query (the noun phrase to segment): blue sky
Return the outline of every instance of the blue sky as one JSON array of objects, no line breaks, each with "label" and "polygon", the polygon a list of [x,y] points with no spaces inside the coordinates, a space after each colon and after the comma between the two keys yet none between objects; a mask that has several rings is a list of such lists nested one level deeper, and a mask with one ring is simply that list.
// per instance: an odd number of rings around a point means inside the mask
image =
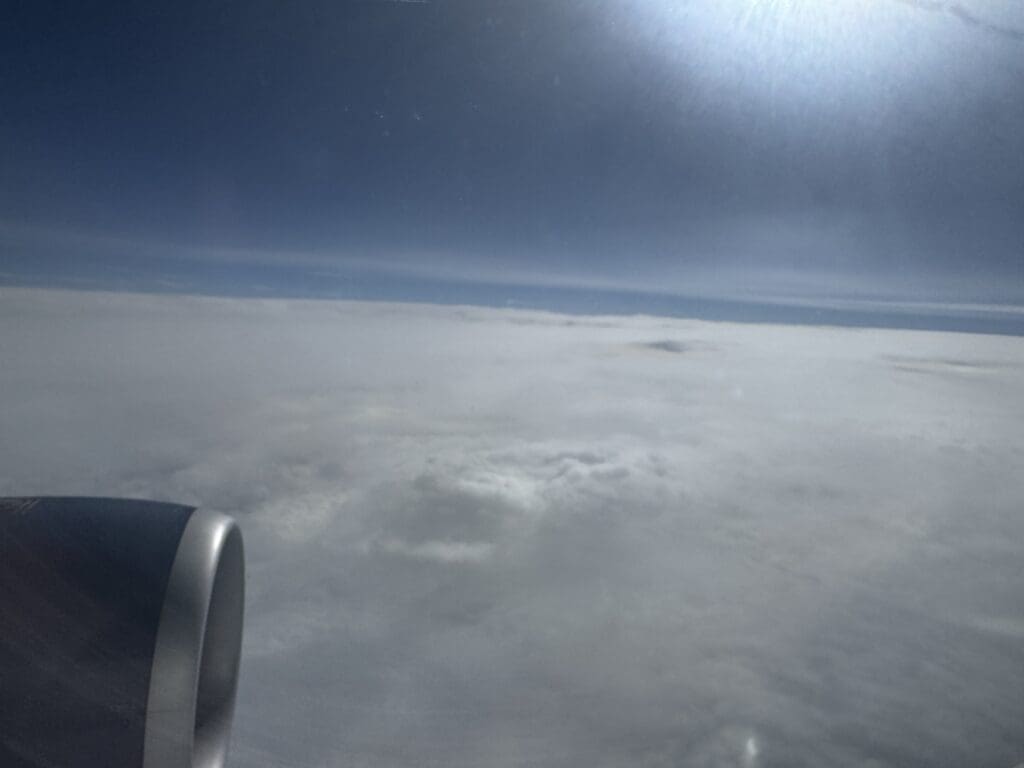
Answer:
[{"label": "blue sky", "polygon": [[834,304],[850,300],[1022,304],[1024,289],[1024,10],[966,2],[862,2],[613,0],[560,2],[422,2],[153,4],[107,5],[100,11],[71,4],[15,3],[0,37],[0,163],[0,280],[10,283],[234,294],[364,297],[516,304],[540,293],[553,305],[579,303],[612,310],[611,293],[664,294],[704,299]]}]

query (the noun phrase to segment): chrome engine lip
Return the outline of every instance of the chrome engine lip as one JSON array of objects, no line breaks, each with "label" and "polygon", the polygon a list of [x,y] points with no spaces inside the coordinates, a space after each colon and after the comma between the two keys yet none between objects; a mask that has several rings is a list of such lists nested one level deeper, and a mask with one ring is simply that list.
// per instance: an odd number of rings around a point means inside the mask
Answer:
[{"label": "chrome engine lip", "polygon": [[[240,530],[231,518],[213,511],[195,510],[184,529],[170,573],[155,642],[147,702],[142,768],[224,768],[236,698],[244,612],[244,552]],[[199,712],[201,697],[206,704]]]}]

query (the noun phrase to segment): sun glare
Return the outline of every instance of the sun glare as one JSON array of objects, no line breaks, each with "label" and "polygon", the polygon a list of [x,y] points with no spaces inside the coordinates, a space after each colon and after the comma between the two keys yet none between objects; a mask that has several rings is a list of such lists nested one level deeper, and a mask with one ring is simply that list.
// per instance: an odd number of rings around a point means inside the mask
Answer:
[{"label": "sun glare", "polygon": [[938,15],[924,13],[914,6],[891,0],[736,0],[732,2],[635,0],[616,22],[634,41],[668,61],[692,84],[753,100],[776,110],[797,109],[829,112],[857,110],[890,97],[905,87],[915,87],[937,71],[936,64],[948,35],[963,33]]}]

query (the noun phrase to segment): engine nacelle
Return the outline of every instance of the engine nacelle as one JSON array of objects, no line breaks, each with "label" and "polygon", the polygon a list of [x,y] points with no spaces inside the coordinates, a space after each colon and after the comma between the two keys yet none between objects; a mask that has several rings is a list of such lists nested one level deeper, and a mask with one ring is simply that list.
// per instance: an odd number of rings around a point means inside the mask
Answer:
[{"label": "engine nacelle", "polygon": [[0,499],[0,764],[6,768],[219,768],[225,761],[236,694],[244,612],[244,551],[239,527],[227,516],[179,505],[118,499],[44,498]]}]

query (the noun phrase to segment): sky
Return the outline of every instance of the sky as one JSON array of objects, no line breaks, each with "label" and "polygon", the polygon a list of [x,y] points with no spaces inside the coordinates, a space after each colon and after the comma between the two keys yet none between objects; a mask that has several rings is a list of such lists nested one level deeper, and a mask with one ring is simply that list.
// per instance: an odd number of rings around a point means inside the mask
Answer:
[{"label": "sky", "polygon": [[230,295],[308,296],[498,304],[614,310],[616,292],[779,302],[900,301],[1022,306],[1024,296],[1024,7],[978,0],[750,0],[381,1],[257,3],[10,3],[0,37],[0,281],[7,284]]},{"label": "sky", "polygon": [[239,768],[390,766],[788,768],[1012,768],[1024,764],[1024,604],[1021,545],[1024,540],[1024,339],[1003,335],[731,323],[652,317],[594,316],[403,303],[244,299],[6,288],[0,288],[0,435],[0,486],[0,494],[88,494],[171,500],[232,514],[244,532],[247,561],[247,613],[238,702],[229,765]]}]

